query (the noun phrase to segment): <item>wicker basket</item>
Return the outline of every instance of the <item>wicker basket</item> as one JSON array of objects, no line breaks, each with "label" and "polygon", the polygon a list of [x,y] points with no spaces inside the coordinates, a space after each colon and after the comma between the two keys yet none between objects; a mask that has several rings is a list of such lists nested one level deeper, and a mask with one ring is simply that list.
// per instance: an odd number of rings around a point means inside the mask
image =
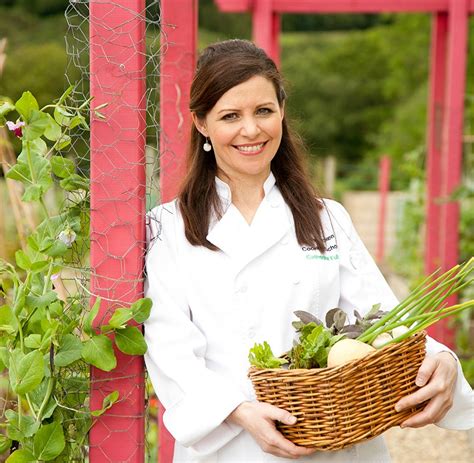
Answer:
[{"label": "wicker basket", "polygon": [[389,345],[363,358],[338,367],[318,369],[263,369],[250,368],[249,375],[259,400],[287,410],[299,419],[294,426],[278,424],[279,429],[287,439],[298,445],[327,451],[338,450],[369,439],[379,435],[389,428],[400,424],[425,404],[397,413],[393,407],[399,399],[417,390],[415,383],[417,372],[425,355],[425,333],[418,333],[399,343]]}]

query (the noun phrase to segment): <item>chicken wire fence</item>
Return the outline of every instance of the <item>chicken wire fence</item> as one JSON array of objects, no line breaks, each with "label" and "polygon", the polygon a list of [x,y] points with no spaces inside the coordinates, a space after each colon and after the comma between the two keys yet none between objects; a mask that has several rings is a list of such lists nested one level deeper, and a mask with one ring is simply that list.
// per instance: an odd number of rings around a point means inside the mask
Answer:
[{"label": "chicken wire fence", "polygon": [[[111,310],[132,302],[141,296],[143,285],[142,265],[146,245],[144,238],[145,211],[157,204],[160,196],[159,188],[158,149],[160,135],[159,118],[159,61],[163,41],[160,37],[160,12],[158,0],[123,2],[71,0],[65,14],[68,26],[66,45],[70,70],[80,70],[80,80],[68,82],[75,85],[74,97],[83,102],[93,93],[92,108],[103,106],[99,114],[92,112],[97,129],[91,133],[91,150],[86,149],[88,133],[79,134],[74,141],[72,151],[78,167],[91,181],[91,218],[93,225],[91,232],[91,268],[79,268],[84,280],[78,289],[79,295],[87,301],[92,294],[100,295],[106,304],[101,317],[106,320]],[[94,368],[91,373],[91,408],[99,407],[103,399],[114,390],[119,390],[120,398],[107,415],[91,429],[88,451],[90,461],[143,461],[143,457],[150,461],[157,461],[156,400],[147,392],[142,359],[118,353],[118,367],[109,374]],[[143,435],[143,422],[145,418],[149,445]],[[144,396],[154,406],[146,407]]]},{"label": "chicken wire fence", "polygon": [[[65,44],[68,61],[66,72],[66,87],[72,86],[70,100],[78,107],[92,95],[89,129],[76,127],[69,148],[62,151],[62,155],[74,161],[77,176],[90,180],[90,192],[64,194],[58,190],[49,193],[45,203],[60,217],[62,209],[74,207],[78,209],[82,227],[90,228],[90,241],[71,238],[71,258],[54,280],[55,289],[67,302],[67,307],[82,307],[78,315],[83,321],[91,300],[100,297],[102,301],[96,324],[104,323],[117,307],[127,307],[142,296],[144,255],[146,251],[145,232],[146,212],[160,201],[158,158],[160,137],[159,114],[159,74],[161,50],[165,45],[160,33],[160,0],[107,1],[70,0],[65,12],[67,27]],[[157,461],[157,402],[146,379],[142,357],[123,354],[116,349],[118,367],[107,373],[78,360],[62,368],[63,381],[55,387],[54,397],[61,410],[68,450],[54,461],[127,462]],[[2,386],[0,397],[0,422],[4,421],[4,412],[15,399],[13,393]],[[104,408],[104,400],[114,391],[118,391],[119,398],[106,413],[98,418],[89,411]],[[30,228],[37,225],[33,211]],[[2,454],[1,461],[9,455]]]}]

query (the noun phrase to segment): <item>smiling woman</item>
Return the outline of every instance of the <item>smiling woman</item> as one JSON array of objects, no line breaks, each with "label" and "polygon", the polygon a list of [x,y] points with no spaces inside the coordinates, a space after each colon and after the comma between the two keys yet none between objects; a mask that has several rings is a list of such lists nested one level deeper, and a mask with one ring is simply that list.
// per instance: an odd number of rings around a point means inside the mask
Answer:
[{"label": "smiling woman", "polygon": [[[258,401],[247,377],[249,349],[257,342],[268,341],[279,355],[292,347],[294,310],[303,310],[321,319],[334,307],[340,307],[350,318],[356,307],[363,317],[376,302],[385,310],[396,307],[397,301],[357,234],[345,209],[337,202],[320,198],[314,190],[304,168],[302,149],[288,127],[284,109],[286,96],[281,75],[264,51],[247,41],[230,40],[207,47],[199,59],[191,89],[190,108],[194,122],[188,152],[188,172],[178,198],[153,210],[149,216],[149,252],[147,258],[147,295],[153,299],[152,315],[144,327],[148,349],[145,360],[158,397],[165,407],[164,423],[176,440],[174,461],[190,463],[276,463],[298,458],[306,462],[389,462],[390,458],[381,437],[329,454],[296,445],[277,431],[276,422],[293,426],[297,418],[284,409]],[[406,426],[419,426],[434,420],[448,426],[469,426],[468,414],[472,411],[472,394],[454,357],[442,351],[447,349],[430,338],[427,347],[429,355],[419,371],[426,387],[420,388],[421,394],[407,396],[404,406],[427,401],[429,405]]]}]

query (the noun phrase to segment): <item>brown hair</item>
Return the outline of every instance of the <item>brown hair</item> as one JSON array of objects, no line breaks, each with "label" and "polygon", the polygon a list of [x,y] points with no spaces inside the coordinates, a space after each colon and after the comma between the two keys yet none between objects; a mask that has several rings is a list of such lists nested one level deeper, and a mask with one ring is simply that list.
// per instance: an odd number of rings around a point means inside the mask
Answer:
[{"label": "brown hair", "polygon": [[[258,75],[267,78],[274,86],[279,104],[282,106],[286,97],[282,78],[274,63],[263,50],[255,46],[251,41],[233,39],[213,44],[205,49],[198,60],[196,72],[191,86],[190,109],[199,119],[203,119],[226,91]],[[282,123],[282,139],[276,154],[271,163],[271,170],[275,177],[277,185],[294,218],[297,239],[300,245],[316,246],[321,252],[325,251],[322,223],[320,217],[321,202],[312,186],[304,167],[301,142],[290,131],[284,116]],[[221,203],[216,190],[215,179],[217,168],[215,157],[202,149],[206,138],[193,125],[187,155],[188,173],[183,183],[179,197],[179,207],[184,220],[186,237],[191,244],[204,246],[213,250],[218,249],[206,239],[211,218],[214,213],[220,218],[223,214]]]}]

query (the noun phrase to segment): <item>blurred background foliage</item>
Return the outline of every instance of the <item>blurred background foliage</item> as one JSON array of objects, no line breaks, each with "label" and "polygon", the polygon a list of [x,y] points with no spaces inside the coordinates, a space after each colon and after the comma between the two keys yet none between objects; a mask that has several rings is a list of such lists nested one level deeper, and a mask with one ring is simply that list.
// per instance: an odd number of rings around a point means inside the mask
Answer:
[{"label": "blurred background foliage", "polygon": [[[338,159],[338,178],[345,188],[377,188],[377,160],[382,153],[389,154],[399,168],[393,170],[392,189],[406,189],[414,175],[423,175],[424,163],[408,162],[407,154],[416,150],[424,160],[428,68],[429,64],[430,16],[421,14],[373,15],[345,15],[283,15],[282,22],[281,49],[282,69],[287,80],[289,97],[287,110],[306,141],[313,159],[333,155]],[[62,92],[65,86],[64,75],[66,60],[64,40],[68,28],[64,16],[68,0],[0,0],[0,36],[8,39],[7,58],[0,84],[0,93],[17,99],[25,88],[31,89],[42,105]],[[251,14],[221,14],[212,0],[199,0],[200,48],[215,40],[237,37],[251,38]],[[466,119],[474,119],[474,103],[467,104]],[[474,53],[469,53],[469,76],[474,74]],[[474,21],[471,20],[470,49],[474,48]],[[78,70],[68,67],[69,80],[74,82]],[[468,94],[474,94],[474,79],[468,79]],[[149,14],[159,16],[156,6]]]}]

